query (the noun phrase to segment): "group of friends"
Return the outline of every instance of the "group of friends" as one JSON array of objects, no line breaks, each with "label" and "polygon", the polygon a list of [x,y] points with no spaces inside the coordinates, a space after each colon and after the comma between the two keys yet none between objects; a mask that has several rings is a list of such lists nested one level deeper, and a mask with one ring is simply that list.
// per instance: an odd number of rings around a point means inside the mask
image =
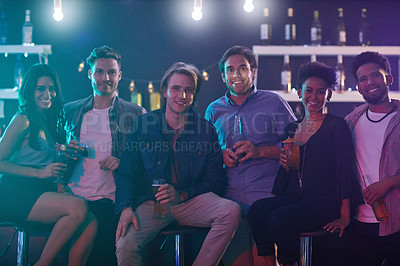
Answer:
[{"label": "group of friends", "polygon": [[[23,79],[19,95],[20,106],[0,140],[0,221],[49,224],[53,227],[36,266],[50,265],[63,248],[68,247],[68,265],[143,265],[146,248],[162,229],[172,223],[210,228],[192,265],[239,265],[257,265],[251,251],[254,242],[264,265],[297,265],[299,257],[299,233],[322,230],[338,235],[341,248],[334,256],[341,265],[400,265],[400,122],[399,101],[389,98],[389,87],[393,81],[388,58],[376,52],[364,52],[353,58],[352,73],[365,102],[344,118],[325,113],[325,105],[331,98],[337,75],[332,68],[318,61],[302,64],[298,74],[297,94],[304,107],[304,118],[297,120],[287,102],[275,93],[257,89],[254,83],[257,72],[257,62],[251,50],[243,46],[233,46],[224,53],[219,63],[222,79],[227,87],[225,95],[210,103],[203,118],[192,108],[202,85],[202,76],[194,65],[181,62],[174,63],[162,76],[160,88],[164,99],[161,109],[147,113],[144,108],[119,98],[115,93],[122,76],[120,53],[106,45],[94,49],[86,60],[93,93],[87,98],[64,104],[58,75],[52,66],[38,63],[29,69]],[[282,141],[290,137],[300,149],[299,169],[292,170],[287,167],[288,159],[281,147]],[[382,199],[389,215],[382,221],[377,221],[370,206]],[[59,144],[65,144],[69,153],[68,160],[60,162],[57,158]],[[164,218],[153,217],[155,200],[166,209]],[[152,180],[166,179],[154,196],[152,189]],[[79,155],[78,150],[83,146],[87,148],[87,156]],[[64,180],[67,189],[60,191],[59,180]],[[371,181],[372,185],[366,186],[364,179]]]}]

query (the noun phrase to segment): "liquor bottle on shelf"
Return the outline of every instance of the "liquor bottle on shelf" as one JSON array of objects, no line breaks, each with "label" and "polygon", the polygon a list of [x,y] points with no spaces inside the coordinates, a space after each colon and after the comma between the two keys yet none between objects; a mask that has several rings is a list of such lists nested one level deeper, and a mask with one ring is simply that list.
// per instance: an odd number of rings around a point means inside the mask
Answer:
[{"label": "liquor bottle on shelf", "polygon": [[272,27],[269,18],[269,10],[268,8],[264,8],[263,12],[264,18],[263,24],[260,25],[260,39],[263,45],[269,45],[271,41],[272,31]]},{"label": "liquor bottle on shelf", "polygon": [[150,100],[150,109],[151,111],[156,110],[161,108],[161,102],[160,104],[161,97],[160,93],[155,91],[154,88],[153,83],[150,81],[149,80],[148,88]]},{"label": "liquor bottle on shelf", "polygon": [[341,93],[345,91],[345,70],[343,64],[343,57],[342,55],[338,55],[337,58],[337,64],[335,68],[336,74],[336,82],[335,89],[336,91]]},{"label": "liquor bottle on shelf", "polygon": [[337,29],[337,45],[340,46],[345,46],[346,44],[346,27],[344,19],[343,10],[343,8],[338,8],[338,12]]},{"label": "liquor bottle on shelf", "polygon": [[19,90],[21,86],[24,72],[24,66],[22,62],[22,58],[21,54],[17,54],[17,60],[14,66],[14,90]]},{"label": "liquor bottle on shelf", "polygon": [[314,16],[310,31],[311,31],[311,45],[316,46],[317,46],[321,45],[322,39],[322,28],[321,24],[319,20],[319,12],[318,10],[314,10],[313,16]]},{"label": "liquor bottle on shelf", "polygon": [[286,45],[294,45],[296,40],[296,26],[294,22],[293,12],[293,8],[288,8],[287,13],[288,15],[287,20],[284,27],[285,29],[284,36]]},{"label": "liquor bottle on shelf", "polygon": [[281,73],[281,86],[283,91],[287,93],[290,93],[291,91],[291,70],[289,62],[289,55],[284,55],[284,62],[283,67]]},{"label": "liquor bottle on shelf", "polygon": [[142,94],[136,89],[135,84],[133,80],[131,80],[129,87],[131,94],[131,102],[136,104],[140,106],[142,106]]},{"label": "liquor bottle on shelf", "polygon": [[0,17],[0,45],[7,45],[8,43],[8,23],[6,19],[5,13],[6,12],[2,11]]},{"label": "liquor bottle on shelf", "polygon": [[31,22],[30,11],[28,8],[25,12],[25,21],[22,28],[22,44],[25,46],[31,46],[33,45],[32,38],[33,30],[33,26]]},{"label": "liquor bottle on shelf", "polygon": [[360,45],[365,46],[369,46],[370,44],[369,25],[368,21],[367,20],[367,9],[365,8],[364,7],[361,11],[361,23],[359,33],[359,41]]}]

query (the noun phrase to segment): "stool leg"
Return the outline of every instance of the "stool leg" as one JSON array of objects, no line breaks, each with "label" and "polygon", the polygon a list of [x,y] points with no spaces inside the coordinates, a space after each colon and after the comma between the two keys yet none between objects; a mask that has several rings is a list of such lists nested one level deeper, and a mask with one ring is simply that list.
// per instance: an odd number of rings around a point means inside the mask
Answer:
[{"label": "stool leg", "polygon": [[300,265],[303,266],[311,266],[312,250],[312,237],[301,237],[300,240],[301,252]]},{"label": "stool leg", "polygon": [[17,266],[26,266],[28,263],[29,240],[29,236],[27,232],[22,230],[20,231],[18,231],[18,238],[17,257]]},{"label": "stool leg", "polygon": [[179,234],[176,234],[175,237],[175,265],[178,266],[183,266],[184,264],[184,260],[183,243],[183,236]]}]

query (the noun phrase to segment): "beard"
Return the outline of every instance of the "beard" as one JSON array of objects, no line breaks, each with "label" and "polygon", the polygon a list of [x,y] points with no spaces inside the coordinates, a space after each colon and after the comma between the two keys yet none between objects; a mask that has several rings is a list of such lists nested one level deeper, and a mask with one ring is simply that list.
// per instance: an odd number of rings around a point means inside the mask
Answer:
[{"label": "beard", "polygon": [[367,96],[364,94],[362,95],[365,101],[369,104],[376,105],[381,103],[388,99],[388,93],[389,89],[386,87],[385,89],[381,89],[379,93],[380,94],[375,95],[370,97],[371,96]]}]

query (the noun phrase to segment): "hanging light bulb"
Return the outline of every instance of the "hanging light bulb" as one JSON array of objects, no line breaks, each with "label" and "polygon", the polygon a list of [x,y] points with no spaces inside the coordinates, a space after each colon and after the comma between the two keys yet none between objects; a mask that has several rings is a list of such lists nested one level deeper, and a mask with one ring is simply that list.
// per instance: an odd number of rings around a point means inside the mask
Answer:
[{"label": "hanging light bulb", "polygon": [[63,19],[64,15],[62,11],[62,3],[61,1],[63,0],[54,0],[54,10],[53,17],[55,21],[61,21]]},{"label": "hanging light bulb", "polygon": [[79,64],[78,68],[78,72],[82,72],[84,68],[85,64],[85,61],[83,61]]},{"label": "hanging light bulb", "polygon": [[251,12],[255,9],[254,8],[253,0],[245,0],[245,2],[243,6],[243,9],[247,12]]},{"label": "hanging light bulb", "polygon": [[202,72],[202,73],[204,80],[206,81],[210,80],[209,79],[208,71],[207,73],[204,69]]},{"label": "hanging light bulb", "polygon": [[202,19],[202,0],[194,0],[194,8],[192,14],[192,18],[197,21]]}]

